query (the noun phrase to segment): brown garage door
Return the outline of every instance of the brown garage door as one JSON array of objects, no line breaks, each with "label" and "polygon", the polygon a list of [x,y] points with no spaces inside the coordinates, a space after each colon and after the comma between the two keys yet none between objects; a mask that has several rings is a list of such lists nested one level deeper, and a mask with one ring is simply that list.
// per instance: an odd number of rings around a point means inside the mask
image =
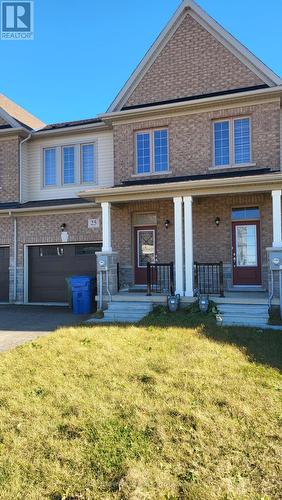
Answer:
[{"label": "brown garage door", "polygon": [[0,302],[8,302],[9,300],[9,247],[0,247]]},{"label": "brown garage door", "polygon": [[67,291],[66,278],[75,275],[79,275],[92,276],[96,278],[96,259],[95,252],[101,250],[101,244],[79,244],[75,245],[59,245],[37,246],[29,247],[29,302],[67,302]]}]

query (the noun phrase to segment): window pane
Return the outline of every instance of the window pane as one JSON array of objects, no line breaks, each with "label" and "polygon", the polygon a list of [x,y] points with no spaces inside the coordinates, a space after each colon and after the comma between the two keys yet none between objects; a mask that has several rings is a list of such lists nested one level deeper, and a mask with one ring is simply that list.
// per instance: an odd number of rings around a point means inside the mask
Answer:
[{"label": "window pane", "polygon": [[155,130],[154,133],[154,152],[155,170],[156,172],[167,171],[168,169],[168,130]]},{"label": "window pane", "polygon": [[74,167],[74,147],[72,146],[70,147],[64,147],[63,150],[63,183],[66,184],[70,184],[75,182]]},{"label": "window pane", "polygon": [[45,186],[49,186],[56,185],[56,148],[53,148],[49,149],[45,149],[44,152],[44,184]]},{"label": "window pane", "polygon": [[237,164],[250,162],[250,121],[248,117],[243,119],[238,119],[234,120],[234,140],[235,162]]},{"label": "window pane", "polygon": [[230,164],[230,160],[229,127],[229,121],[224,121],[222,122],[218,122],[214,123],[214,156],[215,166],[221,166]]},{"label": "window pane", "polygon": [[94,182],[94,145],[92,144],[85,144],[87,145],[82,145],[82,182]]},{"label": "window pane", "polygon": [[150,134],[148,133],[138,133],[136,136],[136,144],[137,150],[136,154],[137,158],[137,173],[150,173]]},{"label": "window pane", "polygon": [[257,266],[257,242],[256,225],[241,225],[236,227],[236,265],[239,267],[244,267]]},{"label": "window pane", "polygon": [[234,208],[232,211],[232,220],[239,220],[237,221],[245,220],[249,220],[260,219],[260,211],[258,207],[251,207],[249,208]]}]

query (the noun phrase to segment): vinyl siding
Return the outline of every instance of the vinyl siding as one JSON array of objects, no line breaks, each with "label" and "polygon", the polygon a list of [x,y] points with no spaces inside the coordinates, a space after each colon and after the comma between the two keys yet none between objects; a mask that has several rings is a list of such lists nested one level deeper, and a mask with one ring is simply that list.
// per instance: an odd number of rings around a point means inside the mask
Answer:
[{"label": "vinyl siding", "polygon": [[[66,136],[53,138],[43,138],[34,139],[27,143],[27,152],[26,159],[23,170],[23,200],[28,201],[67,198],[71,198],[76,197],[78,192],[80,192],[85,188],[89,188],[97,186],[102,187],[108,187],[112,186],[114,181],[113,158],[113,135],[111,131],[78,134],[70,134]],[[64,186],[60,185],[45,188],[43,185],[43,149],[51,147],[88,143],[94,142],[96,146],[95,154],[96,176],[95,183],[87,184],[77,184],[69,186]]]}]

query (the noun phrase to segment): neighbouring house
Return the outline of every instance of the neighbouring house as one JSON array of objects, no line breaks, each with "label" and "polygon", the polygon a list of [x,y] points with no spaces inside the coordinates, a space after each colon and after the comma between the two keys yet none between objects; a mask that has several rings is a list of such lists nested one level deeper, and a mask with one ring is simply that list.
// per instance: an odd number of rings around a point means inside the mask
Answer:
[{"label": "neighbouring house", "polygon": [[108,289],[113,296],[123,289],[122,301],[132,300],[132,291],[168,294],[172,288],[187,300],[191,300],[197,290],[203,293],[226,295],[247,292],[261,292],[261,299],[266,305],[270,279],[268,248],[281,248],[282,130],[281,98],[282,94],[282,80],[218,24],[193,1],[184,0],[168,24],[147,53],[108,110],[96,119],[46,126],[28,121],[22,109],[21,120],[10,108],[1,105],[0,148],[1,185],[0,198],[0,243],[3,256],[0,278],[6,284],[10,275],[10,300],[29,302],[64,302],[63,278],[71,271],[77,273],[86,269],[96,272],[93,253],[108,260]]}]

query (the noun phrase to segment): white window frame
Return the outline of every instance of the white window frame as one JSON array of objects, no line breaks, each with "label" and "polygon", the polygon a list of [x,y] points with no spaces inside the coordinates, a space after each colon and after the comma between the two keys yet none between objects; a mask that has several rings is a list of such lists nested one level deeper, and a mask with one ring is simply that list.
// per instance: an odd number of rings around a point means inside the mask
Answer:
[{"label": "white window frame", "polygon": [[[96,171],[97,169],[97,162],[96,147],[96,143],[93,141],[89,142],[79,143],[79,174],[80,184],[85,185],[91,185],[96,183],[97,175]],[[91,145],[93,146],[93,181],[83,181],[83,163],[82,150],[83,146],[88,146]]]},{"label": "white window frame", "polygon": [[[76,145],[74,144],[67,144],[61,146],[61,182],[62,186],[67,187],[75,186],[77,183],[77,170],[76,159],[77,161],[76,154]],[[74,152],[74,182],[70,183],[65,183],[64,180],[64,149],[66,148],[73,148]]]},{"label": "white window frame", "polygon": [[[213,120],[212,125],[212,141],[213,159],[212,168],[216,169],[233,168],[238,168],[242,167],[255,166],[255,164],[252,160],[253,156],[252,145],[252,121],[251,116],[247,115],[239,116],[229,118],[222,118]],[[235,163],[235,145],[234,122],[241,119],[249,119],[250,141],[250,161],[245,163]],[[229,122],[229,164],[221,165],[216,165],[215,158],[215,123],[220,123],[223,122]]]},{"label": "white window frame", "polygon": [[[170,165],[169,142],[169,131],[168,127],[157,127],[159,128],[135,130],[135,136],[135,141],[134,139],[135,147],[135,176],[148,176],[153,174],[156,175],[161,175],[165,174],[170,173]],[[166,170],[159,171],[155,171],[155,158],[154,131],[160,131],[165,129],[167,132],[167,146],[168,164]],[[138,170],[137,138],[138,134],[149,134],[150,142],[150,172],[139,173]]]},{"label": "white window frame", "polygon": [[154,260],[156,257],[156,229],[154,228],[150,229],[138,229],[137,232],[137,267],[140,269],[146,269],[147,266],[141,266],[140,263],[139,243],[140,242],[139,237],[140,239],[140,234],[146,232],[151,232],[153,233],[153,237],[154,255]]},{"label": "white window frame", "polygon": [[[42,174],[43,180],[43,187],[46,189],[52,189],[58,185],[58,178],[57,151],[57,147],[55,146],[49,146],[43,148],[42,156],[43,170],[43,176]],[[45,159],[45,151],[51,150],[54,149],[55,151],[55,183],[53,184],[46,184],[45,167],[46,166]]]}]

